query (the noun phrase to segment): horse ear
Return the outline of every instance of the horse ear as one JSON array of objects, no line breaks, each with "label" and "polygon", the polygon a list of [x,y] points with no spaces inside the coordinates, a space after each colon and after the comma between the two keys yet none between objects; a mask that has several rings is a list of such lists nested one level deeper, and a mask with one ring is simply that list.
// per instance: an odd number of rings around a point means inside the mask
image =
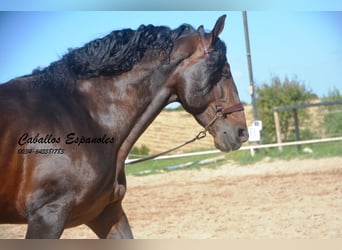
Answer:
[{"label": "horse ear", "polygon": [[218,20],[217,20],[215,25],[213,29],[210,34],[211,34],[211,40],[212,44],[214,43],[222,31],[223,31],[225,23],[226,15],[221,16]]},{"label": "horse ear", "polygon": [[204,27],[203,25],[200,25],[197,30],[201,35],[204,35],[205,34]]}]

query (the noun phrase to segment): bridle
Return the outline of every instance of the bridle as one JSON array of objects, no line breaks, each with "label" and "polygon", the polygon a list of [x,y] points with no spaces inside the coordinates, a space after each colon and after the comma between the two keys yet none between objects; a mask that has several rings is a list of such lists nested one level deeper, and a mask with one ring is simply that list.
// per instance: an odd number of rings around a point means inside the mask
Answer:
[{"label": "bridle", "polygon": [[[214,117],[205,127],[205,132],[208,131],[209,127],[217,121],[220,117],[224,117],[231,114],[237,112],[245,110],[241,102],[235,104],[227,108],[223,108],[218,93],[218,87],[216,83],[213,88],[213,90],[215,101],[216,113]],[[205,42],[205,38],[203,25],[202,25],[198,28],[199,34],[199,36],[201,41],[205,56],[209,56],[211,49],[208,49]]]},{"label": "bridle", "polygon": [[[244,109],[243,105],[240,102],[231,106],[227,108],[223,108],[218,93],[217,84],[215,84],[213,88],[213,92],[214,94],[216,111],[214,116],[212,120],[205,126],[203,130],[198,133],[195,137],[175,147],[163,152],[153,155],[127,162],[126,165],[129,165],[153,159],[166,154],[174,151],[186,145],[196,141],[204,138],[212,125],[220,118],[222,117],[226,117],[226,116],[236,112],[243,111]],[[211,49],[208,49],[208,48],[205,43],[204,32],[203,26],[200,26],[198,30],[199,30],[199,36],[204,50],[205,56],[209,56]]]}]

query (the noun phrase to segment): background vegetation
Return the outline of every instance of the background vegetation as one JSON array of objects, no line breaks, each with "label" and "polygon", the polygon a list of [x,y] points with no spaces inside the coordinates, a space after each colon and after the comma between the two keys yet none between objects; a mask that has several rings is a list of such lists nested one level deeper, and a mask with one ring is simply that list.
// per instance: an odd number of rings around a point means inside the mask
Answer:
[{"label": "background vegetation", "polygon": [[[333,106],[322,107],[320,111],[320,112],[325,114],[324,117],[322,124],[325,130],[325,132],[329,137],[340,136],[341,136],[342,132],[342,105],[331,105]],[[342,96],[338,89],[334,89],[328,92],[328,95],[323,97],[321,101],[333,101],[342,100]]]},{"label": "background vegetation", "polygon": [[[263,122],[262,143],[271,143],[276,141],[275,127],[273,111],[274,107],[304,104],[309,102],[315,98],[318,98],[302,83],[296,79],[289,79],[286,77],[283,81],[278,77],[273,77],[270,83],[264,83],[260,86],[256,88],[257,97],[256,100],[259,118]],[[289,141],[291,130],[293,126],[293,110],[284,110],[279,117],[283,141]],[[304,121],[308,118],[307,110],[301,108],[298,112],[299,120]]]}]

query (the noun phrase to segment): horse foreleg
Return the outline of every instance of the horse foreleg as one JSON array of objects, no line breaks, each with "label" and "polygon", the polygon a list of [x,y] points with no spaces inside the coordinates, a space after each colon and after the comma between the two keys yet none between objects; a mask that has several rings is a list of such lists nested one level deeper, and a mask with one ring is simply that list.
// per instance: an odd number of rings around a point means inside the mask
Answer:
[{"label": "horse foreleg", "polygon": [[128,219],[125,213],[123,213],[116,224],[114,224],[109,232],[106,237],[108,239],[133,239],[134,237],[129,224]]},{"label": "horse foreleg", "polygon": [[112,203],[107,206],[100,215],[99,215],[93,220],[86,225],[92,229],[95,234],[100,238],[105,239],[103,238],[112,239],[133,239],[133,235],[128,221],[127,217],[122,208],[121,201],[117,201],[119,202]]},{"label": "horse foreleg", "polygon": [[51,203],[47,204],[33,211],[28,210],[27,214],[28,224],[26,235],[25,238],[30,239],[56,239],[60,237],[63,232],[65,225],[67,221],[70,209],[64,201],[58,201]]}]

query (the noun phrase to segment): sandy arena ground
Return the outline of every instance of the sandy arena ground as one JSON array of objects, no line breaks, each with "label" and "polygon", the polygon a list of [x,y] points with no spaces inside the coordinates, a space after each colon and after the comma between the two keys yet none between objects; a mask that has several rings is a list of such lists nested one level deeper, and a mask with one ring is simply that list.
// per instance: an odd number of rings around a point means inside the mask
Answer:
[{"label": "sandy arena ground", "polygon": [[[128,191],[124,202],[124,206],[136,238],[151,239],[163,238],[170,239],[182,238],[193,239],[211,238],[230,239],[342,239],[342,156],[324,159],[314,160],[299,160],[268,162],[264,161],[255,165],[244,167],[238,167],[234,163],[225,165],[217,169],[183,170],[161,174],[142,177],[128,176]],[[0,238],[24,238],[26,225],[0,225]],[[62,238],[95,238],[94,234],[84,226],[65,230]]]}]

